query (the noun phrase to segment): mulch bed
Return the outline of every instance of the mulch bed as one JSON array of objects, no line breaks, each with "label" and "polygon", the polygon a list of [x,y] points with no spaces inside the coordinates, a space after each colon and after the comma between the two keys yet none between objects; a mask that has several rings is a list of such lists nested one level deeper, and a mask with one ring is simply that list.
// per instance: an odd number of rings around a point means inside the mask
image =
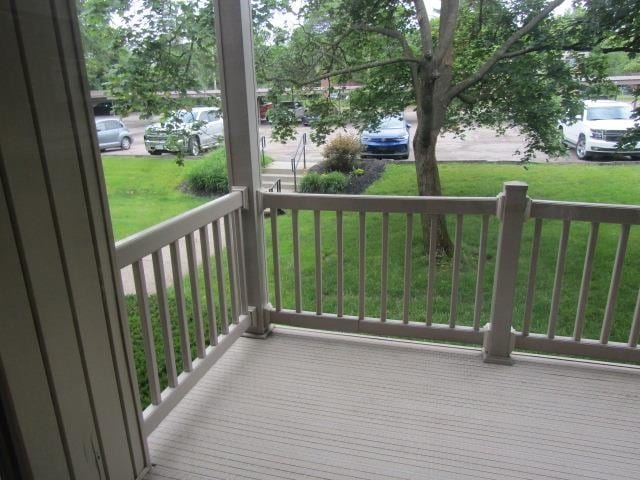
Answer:
[{"label": "mulch bed", "polygon": [[[349,175],[349,182],[345,194],[359,194],[365,191],[368,187],[382,176],[387,164],[392,162],[392,160],[386,159],[366,159],[356,162],[355,167],[364,170],[364,174],[359,176],[353,175]],[[328,171],[323,161],[310,168],[309,171],[320,173],[327,173]]]}]

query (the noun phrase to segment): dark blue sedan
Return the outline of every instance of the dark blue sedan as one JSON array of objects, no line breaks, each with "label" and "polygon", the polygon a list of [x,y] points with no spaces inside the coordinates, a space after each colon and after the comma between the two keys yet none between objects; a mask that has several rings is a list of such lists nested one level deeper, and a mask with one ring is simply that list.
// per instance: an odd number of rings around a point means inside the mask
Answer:
[{"label": "dark blue sedan", "polygon": [[377,130],[373,131],[366,130],[362,132],[361,138],[362,148],[362,157],[393,158],[407,159],[409,156],[409,131],[410,125],[407,123],[402,115],[383,117]]}]

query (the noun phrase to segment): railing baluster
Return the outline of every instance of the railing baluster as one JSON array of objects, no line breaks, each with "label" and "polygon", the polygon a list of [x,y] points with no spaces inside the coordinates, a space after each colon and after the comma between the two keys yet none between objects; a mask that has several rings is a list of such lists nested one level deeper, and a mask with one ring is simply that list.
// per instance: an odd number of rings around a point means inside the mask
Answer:
[{"label": "railing baluster", "polygon": [[222,255],[221,234],[219,223],[222,220],[218,219],[212,223],[213,242],[215,254],[216,272],[216,276],[218,288],[218,301],[220,308],[221,332],[223,334],[228,334],[228,314],[227,310],[224,271]]},{"label": "railing baluster", "polygon": [[337,254],[337,316],[342,318],[344,311],[344,287],[343,283],[344,275],[344,263],[343,240],[343,211],[336,211],[336,232]]},{"label": "railing baluster", "polygon": [[595,222],[591,224],[586,253],[584,262],[583,273],[580,290],[573,337],[576,342],[581,340],[584,325],[586,308],[593,268],[593,262],[598,234],[599,224]]},{"label": "railing baluster", "polygon": [[569,235],[571,222],[568,220],[564,220],[559,244],[553,290],[551,303],[551,307],[547,334],[548,338],[553,339],[555,335],[562,285]]},{"label": "railing baluster", "polygon": [[292,225],[294,270],[295,308],[297,313],[301,313],[302,309],[301,280],[299,243],[298,210],[292,210]]},{"label": "railing baluster", "polygon": [[153,405],[159,405],[161,401],[161,394],[158,371],[155,353],[155,346],[151,321],[144,269],[142,260],[138,260],[132,264],[136,292],[138,301],[141,328],[149,389],[149,394]]},{"label": "railing baluster", "polygon": [[637,347],[638,341],[638,337],[640,333],[640,292],[639,290],[634,312],[632,324],[629,337],[628,344],[631,347]]},{"label": "railing baluster", "polygon": [[388,236],[389,238],[389,213],[384,211],[382,218],[382,236],[381,257],[382,255],[381,264],[381,303],[380,318],[382,322],[386,322],[387,316],[388,278],[388,267],[389,245]]},{"label": "railing baluster", "polygon": [[316,301],[316,314],[321,315],[323,310],[322,303],[322,262],[320,220],[320,210],[314,210],[314,226],[315,248],[315,279]]},{"label": "railing baluster", "polygon": [[600,342],[604,344],[608,343],[613,321],[614,310],[617,299],[621,279],[624,260],[630,231],[630,225],[621,225],[621,231],[617,248],[616,254],[609,292],[606,306],[600,338]]},{"label": "railing baluster", "polygon": [[189,372],[192,370],[192,364],[189,335],[184,294],[184,289],[180,249],[178,239],[170,244],[170,249],[174,287],[178,317],[178,322],[180,338],[181,355],[184,371]]},{"label": "railing baluster", "polygon": [[213,296],[213,288],[211,278],[210,253],[208,230],[206,225],[199,229],[203,271],[207,309],[207,315],[209,330],[209,339],[210,345],[217,345],[217,326],[215,310],[215,304]]},{"label": "railing baluster", "polygon": [[482,220],[480,237],[476,283],[473,327],[475,331],[479,331],[481,314],[483,303],[483,290],[484,276],[486,261],[486,256],[489,220],[489,215],[483,215]]},{"label": "railing baluster", "polygon": [[162,251],[160,250],[153,252],[152,257],[156,290],[159,312],[159,316],[163,339],[164,357],[169,387],[175,388],[178,385],[173,342],[173,337],[168,304]]},{"label": "railing baluster", "polygon": [[438,217],[434,215],[430,217],[429,254],[428,275],[427,298],[426,326],[432,326],[433,316],[433,308],[435,289],[436,265],[438,222]]},{"label": "railing baluster", "polygon": [[246,268],[244,248],[244,241],[242,223],[242,211],[239,209],[234,212],[234,225],[235,239],[237,247],[236,249],[239,267],[238,278],[241,302],[240,307],[240,314],[248,314],[248,299],[246,273]]},{"label": "railing baluster", "polygon": [[452,285],[450,303],[450,307],[449,328],[455,328],[457,319],[457,310],[458,296],[460,271],[462,240],[463,215],[459,214],[456,220],[456,228],[453,263],[452,280]]},{"label": "railing baluster", "polygon": [[189,272],[192,306],[192,310],[195,328],[197,354],[199,358],[205,358],[205,347],[203,323],[199,295],[198,267],[197,262],[194,237],[193,232],[185,236]]},{"label": "railing baluster", "polygon": [[403,323],[407,324],[409,320],[409,316],[411,293],[412,256],[413,223],[413,217],[411,213],[406,215],[406,227],[404,261],[404,283],[403,306]]},{"label": "railing baluster", "polygon": [[360,320],[364,319],[365,313],[365,295],[366,251],[366,221],[365,212],[360,212],[359,215],[359,288],[358,317]]},{"label": "railing baluster", "polygon": [[225,238],[227,255],[227,261],[229,276],[229,281],[231,297],[231,306],[232,316],[231,321],[234,325],[238,323],[239,311],[239,303],[237,263],[237,257],[234,236],[231,214],[224,217]]},{"label": "railing baluster", "polygon": [[281,311],[282,307],[281,300],[280,271],[279,249],[278,228],[277,230],[278,221],[277,208],[270,211],[271,229],[272,242],[273,262],[274,286],[275,305],[276,311]]},{"label": "railing baluster", "polygon": [[541,235],[543,223],[542,219],[536,219],[534,228],[529,269],[527,292],[523,322],[522,333],[523,337],[529,335],[534,301],[537,270],[537,265],[539,256]]}]

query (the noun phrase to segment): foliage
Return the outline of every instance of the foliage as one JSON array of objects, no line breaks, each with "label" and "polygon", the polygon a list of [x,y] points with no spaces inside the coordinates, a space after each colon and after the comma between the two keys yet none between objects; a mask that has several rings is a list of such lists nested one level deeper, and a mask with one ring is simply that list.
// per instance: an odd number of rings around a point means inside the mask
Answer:
[{"label": "foliage", "polygon": [[364,169],[360,168],[355,168],[352,170],[352,174],[355,176],[360,176],[364,175],[365,172]]},{"label": "foliage", "polygon": [[[185,107],[188,101],[187,91],[201,91],[217,88],[217,51],[213,0],[78,0],[78,10],[90,84],[94,89],[107,89],[115,99],[116,113],[123,114],[133,111],[140,112],[145,116],[163,114]],[[253,0],[252,7],[256,46],[260,46],[271,39],[279,29],[271,21],[274,11],[288,11],[289,5],[283,0]],[[203,95],[200,101],[209,104],[216,101]]]},{"label": "foliage", "polygon": [[355,161],[359,159],[362,147],[358,136],[350,134],[343,134],[341,133],[327,143],[323,150],[324,163],[327,169],[331,171],[336,171],[348,173],[353,170]]},{"label": "foliage", "polygon": [[348,177],[344,174],[337,171],[322,174],[315,172],[308,172],[302,180],[300,186],[300,191],[304,193],[312,193],[335,194],[342,193],[346,190],[348,183]]},{"label": "foliage", "polygon": [[229,183],[226,165],[226,161],[222,161],[221,157],[209,157],[204,159],[199,160],[189,167],[186,177],[186,181],[189,191],[201,195],[217,195],[229,193]]}]

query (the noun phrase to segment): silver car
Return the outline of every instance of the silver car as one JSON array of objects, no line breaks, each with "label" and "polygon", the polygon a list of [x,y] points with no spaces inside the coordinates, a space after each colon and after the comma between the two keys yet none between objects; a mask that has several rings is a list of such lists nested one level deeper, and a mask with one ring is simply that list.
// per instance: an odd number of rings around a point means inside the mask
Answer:
[{"label": "silver car", "polygon": [[128,150],[131,146],[133,140],[131,134],[122,121],[116,117],[96,117],[95,122],[99,145],[99,149],[102,151],[108,148],[119,148],[123,150]]},{"label": "silver car", "polygon": [[[152,124],[145,129],[144,140],[146,149],[150,155],[159,155],[165,152],[174,153],[179,150],[192,156],[197,156],[203,150],[216,147],[224,134],[224,124],[222,116],[218,108],[214,107],[193,107],[190,111],[184,110],[179,110],[168,115],[165,121]],[[181,133],[171,144],[168,140],[172,131]]]}]

